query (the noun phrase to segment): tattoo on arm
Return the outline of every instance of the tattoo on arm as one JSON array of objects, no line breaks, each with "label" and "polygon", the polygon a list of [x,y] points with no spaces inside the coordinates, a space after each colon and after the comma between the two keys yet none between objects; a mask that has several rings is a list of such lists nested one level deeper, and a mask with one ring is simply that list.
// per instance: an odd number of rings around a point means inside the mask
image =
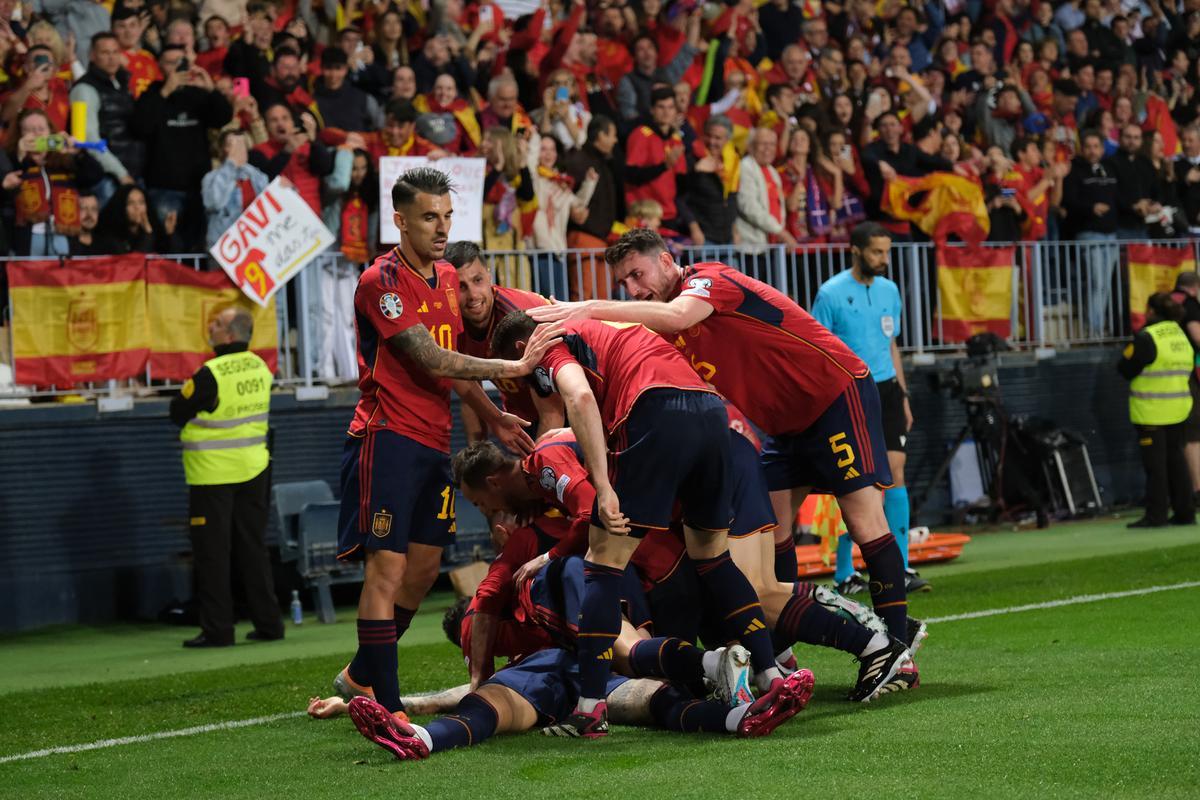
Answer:
[{"label": "tattoo on arm", "polygon": [[485,380],[514,376],[510,362],[473,357],[442,348],[435,341],[427,328],[422,325],[415,325],[389,338],[390,343],[406,354],[434,376],[471,380]]}]

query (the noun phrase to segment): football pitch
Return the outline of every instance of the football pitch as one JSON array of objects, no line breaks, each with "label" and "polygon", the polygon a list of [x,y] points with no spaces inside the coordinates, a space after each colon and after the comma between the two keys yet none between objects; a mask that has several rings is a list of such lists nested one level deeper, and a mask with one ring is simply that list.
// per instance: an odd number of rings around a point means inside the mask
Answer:
[{"label": "football pitch", "polygon": [[[314,722],[301,714],[309,695],[330,693],[330,680],[355,649],[354,609],[340,609],[338,624],[289,626],[287,640],[212,651],[184,651],[179,644],[192,630],[143,625],[59,628],[0,638],[0,797],[25,798],[518,798],[660,798],[1197,797],[1200,776],[1200,527],[1128,532],[1112,518],[1026,532],[980,533],[955,563],[921,569],[936,589],[910,598],[912,614],[930,620],[930,637],[918,657],[922,686],[863,707],[845,701],[857,667],[843,652],[797,646],[798,660],[816,673],[817,691],[808,709],[766,739],[748,740],[617,727],[606,740],[552,740],[535,733],[495,738],[478,747],[436,754],[426,762],[400,764],[359,736],[347,718]],[[466,682],[461,656],[441,635],[440,616],[451,597],[432,595],[401,644],[400,673],[403,693],[430,691]]]}]

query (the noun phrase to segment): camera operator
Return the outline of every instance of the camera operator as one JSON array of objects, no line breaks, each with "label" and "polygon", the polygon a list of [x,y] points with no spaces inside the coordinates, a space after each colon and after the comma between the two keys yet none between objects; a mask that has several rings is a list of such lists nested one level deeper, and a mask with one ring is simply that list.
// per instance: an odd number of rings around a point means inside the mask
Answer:
[{"label": "camera operator", "polygon": [[[1168,524],[1189,525],[1195,522],[1190,479],[1185,454],[1185,424],[1193,408],[1189,382],[1195,359],[1192,345],[1179,323],[1184,319],[1183,309],[1166,292],[1152,294],[1147,303],[1146,324],[1125,348],[1117,369],[1130,383],[1130,417],[1137,430],[1146,478],[1146,506],[1144,516],[1126,527],[1135,529],[1163,527]],[[1174,515],[1167,520],[1168,495]]]},{"label": "camera operator", "polygon": [[[884,508],[890,529],[904,557],[907,592],[928,590],[932,587],[908,566],[909,500],[904,478],[906,440],[913,420],[898,344],[902,303],[897,285],[886,277],[892,234],[878,223],[866,222],[853,228],[850,239],[851,268],[831,278],[820,287],[812,309],[813,316],[843,341],[866,363],[877,383],[883,415],[884,436],[894,485],[884,493]],[[842,536],[839,540],[835,581],[842,594],[861,592],[867,587],[864,579],[853,568],[850,537]]]}]

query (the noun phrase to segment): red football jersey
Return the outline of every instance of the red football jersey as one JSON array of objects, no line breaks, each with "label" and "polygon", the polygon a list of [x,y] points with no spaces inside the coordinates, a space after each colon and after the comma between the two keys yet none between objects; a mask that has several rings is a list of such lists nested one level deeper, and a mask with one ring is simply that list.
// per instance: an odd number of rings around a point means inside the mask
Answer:
[{"label": "red football jersey", "polygon": [[640,199],[651,199],[657,201],[663,209],[663,222],[677,218],[676,197],[676,176],[687,173],[687,158],[680,156],[672,166],[666,165],[666,155],[669,150],[684,150],[683,139],[679,132],[673,132],[666,140],[651,126],[641,126],[630,134],[627,141],[626,164],[631,167],[664,166],[664,171],[645,184],[635,185],[626,181],[626,202],[629,206]]},{"label": "red football jersey", "polygon": [[418,324],[426,326],[438,346],[453,351],[462,324],[457,299],[457,272],[448,262],[440,261],[435,264],[435,287],[405,260],[398,246],[380,257],[361,275],[355,294],[355,320],[361,396],[348,432],[359,437],[367,431],[387,429],[434,449],[449,453],[451,421],[450,408],[451,379],[434,377],[387,341],[392,337]]},{"label": "red football jersey", "polygon": [[540,517],[529,525],[514,530],[509,536],[502,550],[490,566],[487,574],[476,589],[476,607],[481,612],[502,615],[513,606],[514,574],[527,562],[547,550],[567,533],[571,526],[568,520],[558,515]]},{"label": "red football jersey", "polygon": [[677,334],[672,341],[700,374],[766,432],[773,435],[805,431],[855,379],[868,376],[868,368],[846,345],[788,297],[772,287],[721,263],[700,263],[683,270],[679,294],[703,300],[715,309],[703,322]]},{"label": "red football jersey", "polygon": [[610,436],[622,425],[640,394],[652,389],[665,388],[711,392],[710,387],[696,375],[687,362],[668,342],[639,324],[581,320],[566,323],[563,340],[548,351],[534,372],[534,380],[542,390],[552,389],[555,371],[566,364],[577,363],[583,368],[598,405],[606,432]]},{"label": "red football jersey", "polygon": [[[550,303],[547,299],[535,293],[507,287],[493,287],[494,299],[492,315],[482,338],[476,338],[466,326],[458,338],[458,350],[465,354],[483,358],[491,358],[491,344],[493,331],[500,320],[513,311],[523,310]],[[500,392],[504,410],[536,425],[537,411],[530,394],[529,384],[522,379],[498,379],[493,381]]]},{"label": "red football jersey", "polygon": [[126,68],[130,74],[129,83],[129,90],[136,100],[153,82],[164,79],[162,73],[154,56],[144,49],[122,52],[126,64]]},{"label": "red football jersey", "polygon": [[[511,614],[506,613],[499,621],[493,645],[493,657],[508,658],[510,663],[519,660],[540,650],[556,646],[548,630],[527,621],[519,621]],[[478,598],[474,598],[460,624],[460,642],[463,655],[469,665],[474,616],[478,609]],[[492,676],[492,669],[485,669],[484,675],[485,679]]]}]

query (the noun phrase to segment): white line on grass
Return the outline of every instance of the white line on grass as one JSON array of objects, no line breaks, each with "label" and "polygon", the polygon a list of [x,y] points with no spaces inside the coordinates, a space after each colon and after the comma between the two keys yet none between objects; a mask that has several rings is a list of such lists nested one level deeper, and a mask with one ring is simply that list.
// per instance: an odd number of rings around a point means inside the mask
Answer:
[{"label": "white line on grass", "polygon": [[1200,587],[1200,580],[1169,585],[1162,585],[1124,591],[1083,595],[1038,603],[1002,608],[982,610],[926,619],[924,621],[929,624],[950,622],[996,616],[1035,610],[1039,610],[1150,594],[1167,591]]},{"label": "white line on grass", "polygon": [[[202,725],[170,731],[109,739],[83,744],[57,747],[0,757],[0,764],[33,759],[50,755],[69,754],[159,740],[254,726],[302,716],[307,712],[296,711],[234,721]],[[1163,585],[1125,591],[1083,595],[1040,603],[977,611],[926,619],[926,623],[942,623],[987,617],[1144,595],[1167,591],[1200,587],[1200,580],[1169,585]]]},{"label": "white line on grass", "polygon": [[248,719],[208,724],[170,731],[166,731],[149,734],[108,739],[83,744],[56,747],[8,756],[0,757],[0,764],[16,761],[33,759],[49,755],[68,754],[165,739],[247,727],[303,716],[307,712],[295,711],[264,716]]}]

